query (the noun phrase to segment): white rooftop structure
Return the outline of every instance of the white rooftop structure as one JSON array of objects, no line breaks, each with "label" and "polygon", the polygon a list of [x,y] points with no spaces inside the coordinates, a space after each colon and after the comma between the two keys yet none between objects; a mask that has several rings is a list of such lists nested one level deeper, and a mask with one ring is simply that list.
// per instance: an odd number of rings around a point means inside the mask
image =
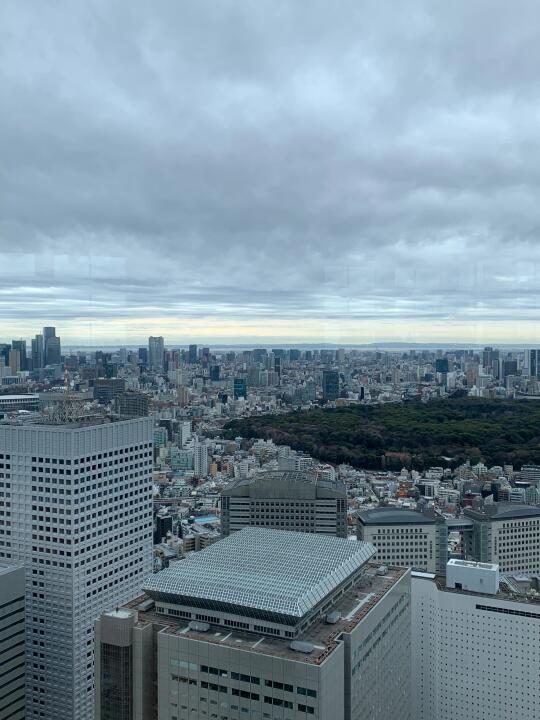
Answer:
[{"label": "white rooftop structure", "polygon": [[293,623],[307,614],[365,566],[376,552],[374,546],[365,542],[353,542],[335,537],[262,528],[247,527],[179,563],[150,577],[143,586],[144,591],[154,599],[178,604],[209,608],[251,616],[279,616],[282,620],[288,616]]},{"label": "white rooftop structure", "polygon": [[492,594],[497,594],[499,587],[499,567],[497,564],[477,562],[458,559],[452,559],[447,563],[446,584],[446,588],[465,590],[465,591]]}]

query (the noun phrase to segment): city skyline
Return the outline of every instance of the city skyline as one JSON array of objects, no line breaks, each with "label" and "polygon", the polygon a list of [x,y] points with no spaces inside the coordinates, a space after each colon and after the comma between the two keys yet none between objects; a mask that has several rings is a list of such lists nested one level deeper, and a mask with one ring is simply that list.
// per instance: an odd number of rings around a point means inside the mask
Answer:
[{"label": "city skyline", "polygon": [[[138,327],[128,332],[119,330],[117,326],[102,330],[102,323],[90,323],[86,333],[82,332],[76,321],[60,323],[55,319],[45,321],[39,317],[35,321],[9,322],[2,321],[0,325],[0,343],[9,343],[13,340],[26,340],[28,344],[46,322],[52,323],[62,338],[62,350],[92,348],[108,348],[135,347],[148,344],[149,336],[162,336],[169,347],[188,347],[191,342],[218,347],[251,347],[275,345],[317,347],[419,347],[479,347],[494,345],[519,348],[540,346],[540,330],[538,324],[531,321],[520,331],[515,324],[493,323],[481,333],[473,328],[459,334],[448,332],[449,324],[439,327],[437,332],[415,335],[404,325],[405,332],[372,332],[360,336],[342,335],[338,326],[318,334],[308,335],[301,333],[266,335],[250,332],[248,325],[245,334],[225,334],[232,329],[229,325],[212,321],[211,327],[215,334],[201,333],[201,324],[171,321],[162,325],[156,322],[145,332]],[[308,323],[304,321],[300,324],[305,328]]]},{"label": "city skyline", "polygon": [[[2,216],[0,222],[0,289],[3,337],[25,334],[46,315],[54,318],[66,340],[88,344],[160,334],[198,339],[261,337],[310,341],[363,342],[385,340],[507,342],[539,342],[538,314],[540,247],[535,235],[540,219],[536,200],[538,149],[536,121],[540,100],[535,74],[537,7],[523,2],[517,14],[504,2],[440,6],[418,0],[396,9],[347,2],[331,18],[324,3],[312,3],[308,17],[300,5],[285,2],[280,8],[224,3],[219,10],[164,1],[158,13],[140,1],[105,11],[99,2],[54,5],[5,3],[0,15],[4,32],[0,68],[0,102],[11,110],[0,117]],[[486,36],[506,39],[496,44],[477,42]]]}]

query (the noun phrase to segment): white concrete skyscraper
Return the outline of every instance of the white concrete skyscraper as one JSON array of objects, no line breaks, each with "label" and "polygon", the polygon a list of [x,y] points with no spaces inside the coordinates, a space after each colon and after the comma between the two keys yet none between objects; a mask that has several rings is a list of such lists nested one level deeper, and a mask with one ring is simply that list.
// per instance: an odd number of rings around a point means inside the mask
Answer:
[{"label": "white concrete skyscraper", "polygon": [[196,476],[205,478],[208,473],[208,444],[206,440],[201,441],[197,440],[193,447],[194,455],[194,471]]},{"label": "white concrete skyscraper", "polygon": [[9,533],[0,537],[0,557],[2,561],[24,565],[26,573],[27,669],[27,720],[38,718],[53,720],[88,720],[93,717],[93,623],[103,610],[111,609],[138,593],[143,581],[152,571],[152,419],[142,418],[113,422],[93,418],[67,424],[0,424],[0,480],[5,484],[6,502],[2,509],[2,520]]}]

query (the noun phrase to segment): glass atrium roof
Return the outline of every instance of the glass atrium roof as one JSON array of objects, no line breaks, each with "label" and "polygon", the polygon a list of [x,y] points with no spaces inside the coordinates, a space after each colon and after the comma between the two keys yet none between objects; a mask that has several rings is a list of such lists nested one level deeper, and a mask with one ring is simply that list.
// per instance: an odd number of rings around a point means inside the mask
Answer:
[{"label": "glass atrium roof", "polygon": [[374,546],[369,543],[313,534],[250,527],[243,529],[196,553],[147,579],[143,587],[145,592],[156,599],[187,604],[189,599],[202,600],[299,618],[305,615],[356,571],[369,561],[376,552]]}]

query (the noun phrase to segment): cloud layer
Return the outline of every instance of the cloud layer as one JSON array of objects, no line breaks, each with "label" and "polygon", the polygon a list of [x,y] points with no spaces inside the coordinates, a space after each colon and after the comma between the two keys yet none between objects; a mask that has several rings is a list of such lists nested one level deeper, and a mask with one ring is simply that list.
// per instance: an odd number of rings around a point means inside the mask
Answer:
[{"label": "cloud layer", "polygon": [[173,339],[258,336],[322,340],[424,339],[540,340],[537,326],[540,285],[540,141],[539,28],[537,3],[493,1],[438,3],[422,0],[388,4],[345,0],[334,7],[325,2],[181,2],[19,2],[6,0],[0,10],[0,336],[25,335],[46,322],[54,322],[72,340],[139,339],[161,327]]}]

